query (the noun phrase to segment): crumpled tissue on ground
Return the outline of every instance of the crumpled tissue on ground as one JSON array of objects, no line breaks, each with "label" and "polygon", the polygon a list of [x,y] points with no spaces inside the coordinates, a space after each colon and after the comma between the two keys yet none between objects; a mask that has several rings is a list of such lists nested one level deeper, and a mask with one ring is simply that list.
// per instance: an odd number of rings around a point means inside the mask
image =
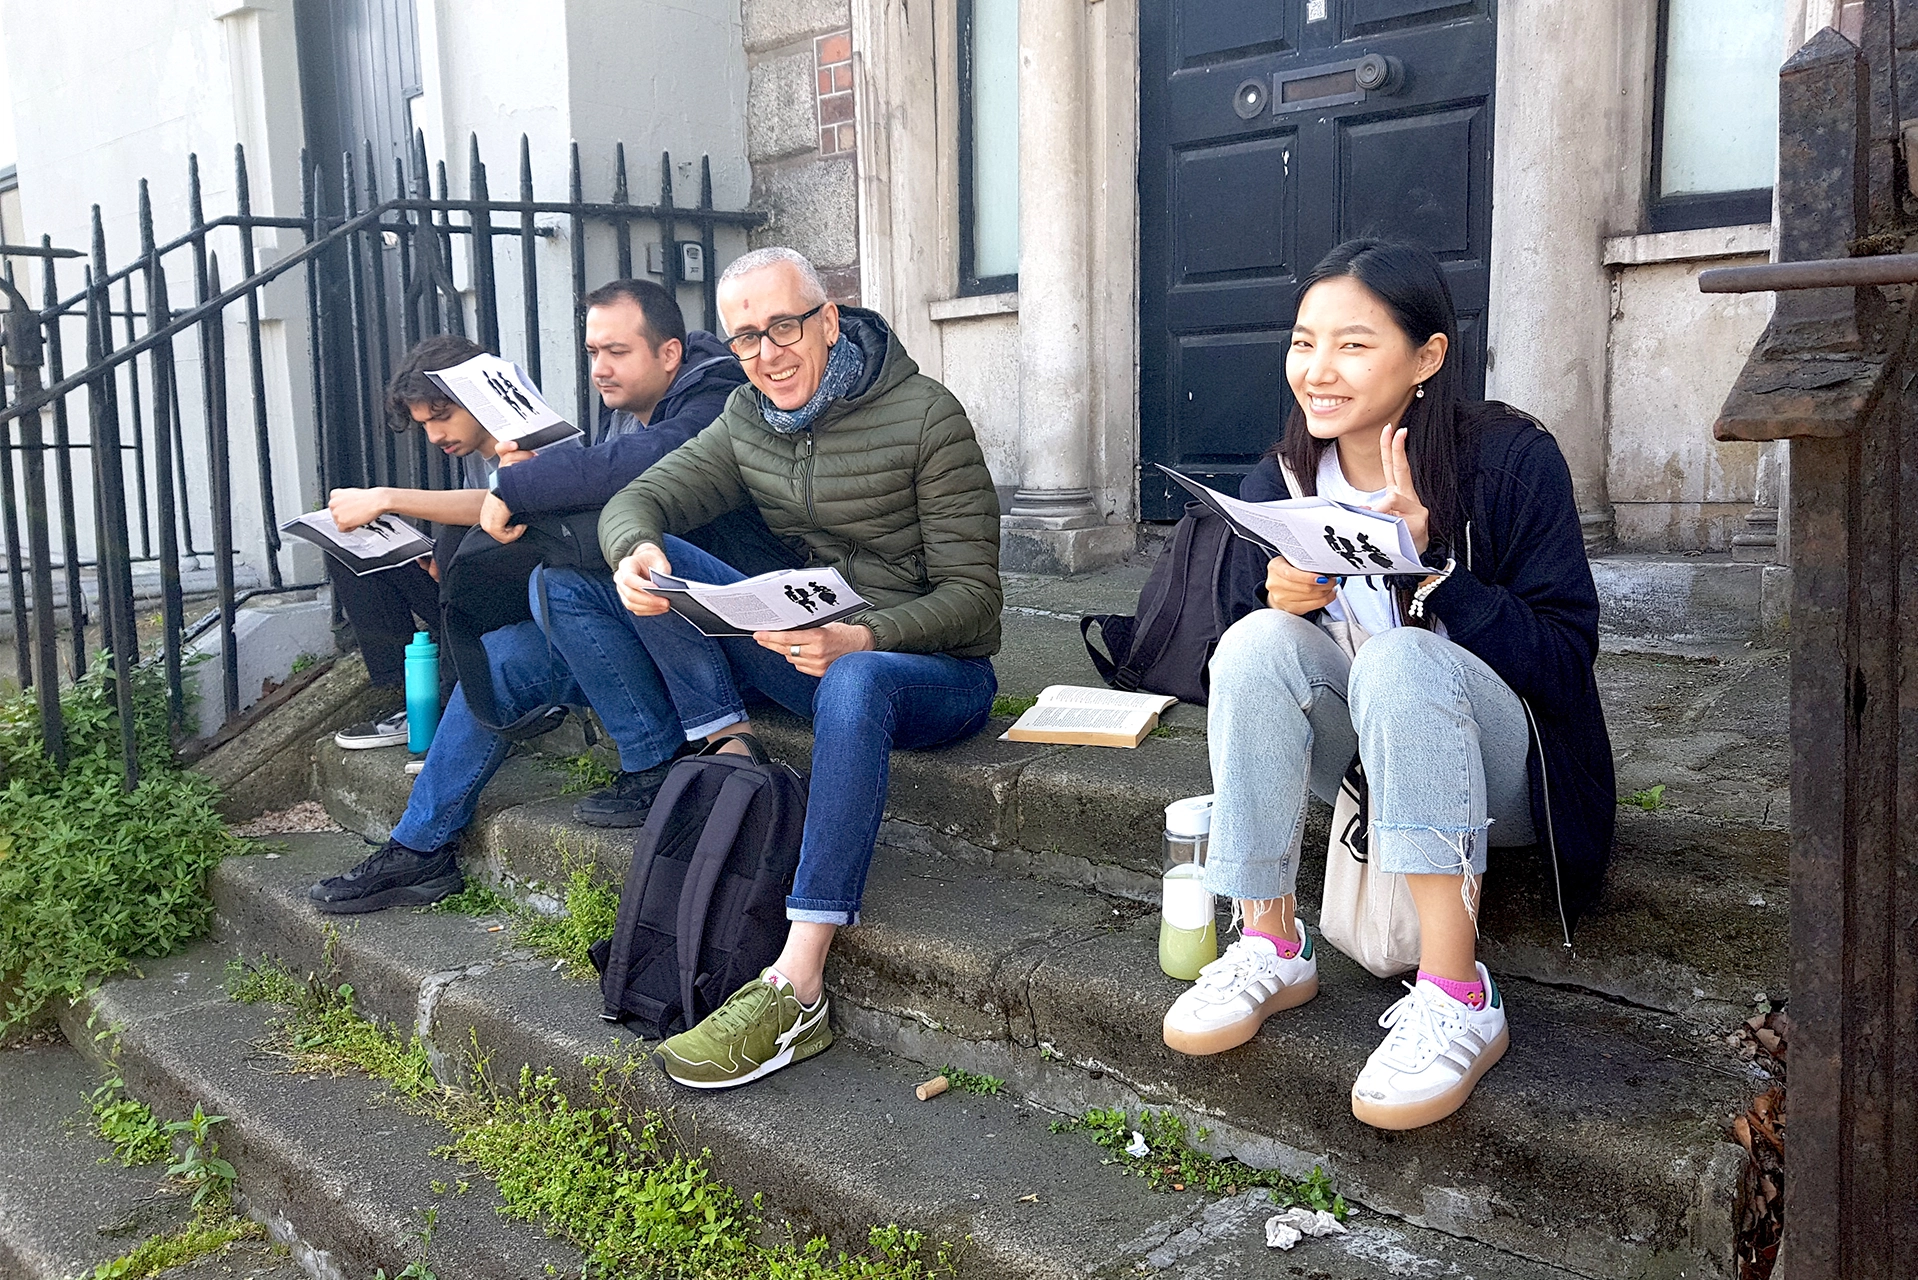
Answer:
[{"label": "crumpled tissue on ground", "polygon": [[1348,1234],[1347,1229],[1332,1213],[1323,1210],[1315,1211],[1302,1207],[1294,1207],[1267,1219],[1265,1226],[1267,1247],[1289,1251],[1304,1236],[1323,1236],[1335,1234]]},{"label": "crumpled tissue on ground", "polygon": [[1148,1155],[1150,1150],[1149,1145],[1142,1132],[1133,1129],[1131,1141],[1125,1149],[1127,1154],[1136,1158],[1142,1158]]}]

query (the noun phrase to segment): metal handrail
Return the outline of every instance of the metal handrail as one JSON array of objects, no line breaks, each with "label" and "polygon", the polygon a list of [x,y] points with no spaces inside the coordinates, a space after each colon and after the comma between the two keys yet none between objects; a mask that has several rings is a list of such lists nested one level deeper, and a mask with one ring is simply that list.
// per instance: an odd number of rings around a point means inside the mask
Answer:
[{"label": "metal handrail", "polygon": [[1734,294],[1840,287],[1862,287],[1918,283],[1918,254],[1896,254],[1840,259],[1824,259],[1702,269],[1696,279],[1701,293]]}]

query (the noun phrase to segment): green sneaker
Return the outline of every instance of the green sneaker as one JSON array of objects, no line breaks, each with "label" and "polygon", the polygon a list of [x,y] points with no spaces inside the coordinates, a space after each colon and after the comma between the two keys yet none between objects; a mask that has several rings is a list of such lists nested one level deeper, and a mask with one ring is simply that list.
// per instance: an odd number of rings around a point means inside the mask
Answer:
[{"label": "green sneaker", "polygon": [[740,989],[698,1025],[663,1042],[656,1054],[666,1074],[681,1084],[696,1088],[724,1088],[745,1084],[824,1051],[834,1040],[828,1021],[828,1001],[823,993],[811,1007],[800,1003],[789,982],[769,968]]}]

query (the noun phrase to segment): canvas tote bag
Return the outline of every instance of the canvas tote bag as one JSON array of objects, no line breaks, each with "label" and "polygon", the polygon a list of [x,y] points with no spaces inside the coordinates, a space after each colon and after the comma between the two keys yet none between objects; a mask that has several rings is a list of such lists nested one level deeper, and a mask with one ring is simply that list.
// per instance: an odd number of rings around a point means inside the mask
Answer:
[{"label": "canvas tote bag", "polygon": [[[1333,811],[1321,910],[1318,925],[1322,938],[1376,976],[1387,977],[1416,969],[1419,960],[1420,938],[1418,918],[1405,876],[1376,870],[1369,858],[1369,791],[1360,761],[1355,757],[1343,778]],[[1321,617],[1318,624],[1352,657],[1370,636],[1358,623]],[[1281,464],[1286,484],[1294,497],[1304,496],[1294,476]]]}]

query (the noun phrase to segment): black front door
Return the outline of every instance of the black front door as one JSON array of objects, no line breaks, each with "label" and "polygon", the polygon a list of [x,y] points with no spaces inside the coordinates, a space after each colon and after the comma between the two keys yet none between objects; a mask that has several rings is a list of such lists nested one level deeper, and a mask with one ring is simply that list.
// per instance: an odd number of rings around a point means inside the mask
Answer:
[{"label": "black front door", "polygon": [[1144,519],[1173,519],[1184,505],[1152,462],[1196,474],[1230,493],[1276,438],[1290,403],[1284,368],[1297,279],[1338,243],[1363,234],[1422,242],[1444,262],[1459,315],[1461,359],[1470,395],[1482,394],[1490,239],[1494,0],[1147,0],[1141,11],[1141,500]]}]

